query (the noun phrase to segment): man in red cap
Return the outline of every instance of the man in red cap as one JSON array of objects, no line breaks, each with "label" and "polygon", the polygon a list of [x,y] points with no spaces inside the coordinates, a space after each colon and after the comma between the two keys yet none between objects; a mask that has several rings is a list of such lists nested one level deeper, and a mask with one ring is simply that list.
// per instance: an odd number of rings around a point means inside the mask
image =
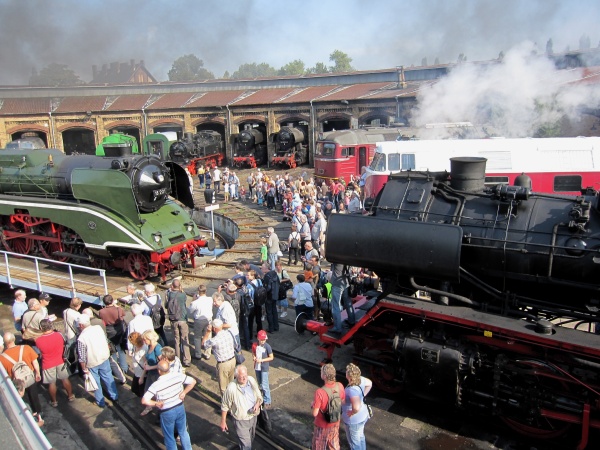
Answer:
[{"label": "man in red cap", "polygon": [[257,335],[258,343],[253,344],[252,349],[255,373],[256,373],[257,381],[263,392],[264,407],[268,409],[271,407],[271,400],[268,373],[269,375],[269,364],[274,358],[271,346],[266,342],[268,338],[265,330],[260,330]]}]

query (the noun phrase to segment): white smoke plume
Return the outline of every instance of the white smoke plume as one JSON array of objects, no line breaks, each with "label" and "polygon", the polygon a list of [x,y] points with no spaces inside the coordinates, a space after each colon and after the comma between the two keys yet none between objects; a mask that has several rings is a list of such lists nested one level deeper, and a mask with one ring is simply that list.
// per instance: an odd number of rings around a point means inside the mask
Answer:
[{"label": "white smoke plume", "polygon": [[[464,63],[453,69],[449,75],[422,89],[418,95],[418,107],[413,116],[413,125],[420,126],[433,123],[470,122],[475,126],[485,125],[487,135],[510,137],[532,137],[541,126],[554,124],[565,118],[574,121],[578,120],[582,108],[598,108],[600,91],[597,86],[578,83],[582,75],[582,69],[558,70],[552,61],[544,55],[538,55],[535,43],[525,42],[505,53],[504,58],[496,63]],[[443,138],[444,129],[440,128],[438,138]]]}]

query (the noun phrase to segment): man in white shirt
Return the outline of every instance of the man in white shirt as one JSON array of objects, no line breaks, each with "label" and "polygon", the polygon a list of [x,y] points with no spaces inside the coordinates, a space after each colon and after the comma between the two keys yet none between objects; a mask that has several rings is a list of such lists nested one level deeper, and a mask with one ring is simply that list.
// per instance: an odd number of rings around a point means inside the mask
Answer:
[{"label": "man in white shirt", "polygon": [[222,173],[219,169],[218,167],[215,167],[213,171],[213,175],[212,179],[214,184],[214,188],[216,193],[219,193],[221,184]]},{"label": "man in white shirt", "polygon": [[[131,311],[134,317],[128,324],[128,336],[135,332],[142,334],[146,331],[150,330],[154,331],[153,324],[151,317],[143,314],[144,309],[142,305],[133,303],[131,306]],[[128,349],[131,356],[135,349],[131,343],[127,340]]]},{"label": "man in white shirt", "polygon": [[211,349],[202,349],[202,339],[206,331],[208,326],[212,320],[213,312],[213,299],[206,295],[207,290],[206,285],[202,284],[198,286],[198,292],[195,298],[191,303],[188,309],[188,313],[194,318],[194,342],[195,352],[193,356],[194,359],[199,359],[203,358],[207,360],[210,359]]}]

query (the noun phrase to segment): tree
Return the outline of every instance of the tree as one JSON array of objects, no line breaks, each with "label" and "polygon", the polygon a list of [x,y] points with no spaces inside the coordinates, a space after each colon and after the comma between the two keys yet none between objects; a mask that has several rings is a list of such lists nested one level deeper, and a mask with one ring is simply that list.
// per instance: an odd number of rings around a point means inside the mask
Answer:
[{"label": "tree", "polygon": [[224,73],[222,78],[225,79],[229,79],[231,76],[228,70],[227,69]]},{"label": "tree", "polygon": [[188,81],[196,81],[200,80],[213,79],[215,78],[214,74],[203,67],[203,61],[193,54],[189,54],[180,57],[174,61],[172,67],[168,73],[169,81],[183,82]]},{"label": "tree", "polygon": [[330,71],[329,70],[325,64],[321,62],[317,62],[315,66],[306,70],[307,74],[320,74],[327,73]]},{"label": "tree", "polygon": [[34,69],[30,78],[29,83],[32,86],[61,86],[80,85],[84,83],[75,72],[66,65],[62,64],[52,63],[40,70],[39,75],[35,69]]},{"label": "tree", "polygon": [[334,50],[334,52],[330,56],[329,60],[334,62],[334,66],[331,66],[329,70],[331,72],[348,72],[356,70],[351,66],[352,59],[347,54],[343,52],[338,50]]},{"label": "tree", "polygon": [[268,77],[277,75],[277,70],[268,64],[266,63],[262,63],[258,64],[254,63],[247,63],[239,66],[238,70],[232,74],[231,78],[236,79],[245,78]]},{"label": "tree", "polygon": [[305,67],[305,63],[298,59],[288,63],[280,68],[277,75],[284,75],[282,76],[291,75],[302,75],[306,72]]}]

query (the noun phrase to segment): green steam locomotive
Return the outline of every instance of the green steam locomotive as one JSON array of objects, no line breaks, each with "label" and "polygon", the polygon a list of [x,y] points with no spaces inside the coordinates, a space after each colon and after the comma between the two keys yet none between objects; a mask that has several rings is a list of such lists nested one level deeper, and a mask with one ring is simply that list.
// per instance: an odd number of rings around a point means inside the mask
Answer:
[{"label": "green steam locomotive", "polygon": [[16,150],[0,150],[0,198],[1,242],[7,251],[23,254],[39,253],[46,258],[103,268],[117,268],[130,273],[133,278],[140,280],[157,275],[165,279],[167,273],[189,261],[194,266],[194,257],[202,247],[214,248],[214,241],[202,238],[199,230],[187,211],[174,198],[190,209],[194,206],[187,175],[181,166],[162,162],[158,157],[126,154],[112,149],[103,157],[88,155],[67,155],[56,149]]}]

